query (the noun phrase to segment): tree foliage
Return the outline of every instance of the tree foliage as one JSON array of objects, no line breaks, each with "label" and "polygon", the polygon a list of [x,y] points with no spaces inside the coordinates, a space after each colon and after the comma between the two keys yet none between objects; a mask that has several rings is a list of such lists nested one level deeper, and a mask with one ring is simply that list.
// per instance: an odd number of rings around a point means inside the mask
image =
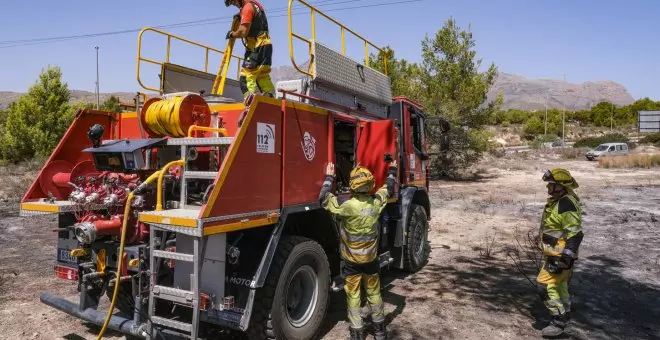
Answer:
[{"label": "tree foliage", "polygon": [[[62,74],[59,67],[49,67],[41,73],[35,84],[30,87],[27,93],[23,95],[16,101],[10,104],[6,111],[0,111],[0,157],[6,161],[15,163],[35,157],[47,157],[59,142],[71,123],[74,115],[79,109],[88,109],[93,108],[94,104],[78,103],[70,105],[70,92],[66,83],[62,82]],[[121,112],[118,97],[112,96],[102,104],[101,109],[106,111]]]},{"label": "tree foliage", "polygon": [[[603,127],[618,126],[627,126],[637,124],[638,112],[647,110],[649,111],[660,110],[660,101],[654,101],[647,98],[643,98],[629,105],[623,106],[618,106],[614,105],[609,102],[601,102],[594,106],[589,110],[567,111],[565,113],[566,122],[578,123],[584,126],[599,126]],[[524,124],[524,137],[531,140],[537,135],[545,133],[545,110],[531,111],[527,111],[515,109],[495,111],[490,119],[489,124],[507,126],[510,124]],[[547,116],[547,133],[561,135],[562,121],[562,111],[557,109],[549,109]],[[539,120],[543,122],[542,126],[538,124]]]},{"label": "tree foliage", "polygon": [[57,144],[72,120],[73,112],[69,106],[70,92],[66,83],[61,82],[61,70],[57,67],[50,67],[39,75],[37,82],[29,88],[28,92],[9,106],[7,113],[5,127],[2,139],[1,153],[3,158],[12,162],[16,162],[36,156],[44,157],[48,155]]},{"label": "tree foliage", "polygon": [[[475,49],[476,43],[470,31],[461,29],[451,17],[432,37],[427,36],[422,43],[422,63],[411,63],[401,59],[397,59],[390,49],[376,57],[377,61],[372,66],[384,70],[383,56],[388,55],[388,74],[391,78],[393,94],[397,96],[405,96],[423,105],[427,114],[431,116],[427,131],[432,150],[437,150],[440,145],[444,146],[432,161],[432,170],[435,175],[455,175],[458,170],[467,166],[479,159],[480,155],[490,147],[491,136],[483,129],[502,102],[502,97],[492,102],[487,102],[487,92],[493,84],[498,74],[497,68],[492,63],[486,71],[479,71],[482,61],[477,57]],[[442,117],[451,123],[452,129],[446,134],[441,133],[433,117]]]}]

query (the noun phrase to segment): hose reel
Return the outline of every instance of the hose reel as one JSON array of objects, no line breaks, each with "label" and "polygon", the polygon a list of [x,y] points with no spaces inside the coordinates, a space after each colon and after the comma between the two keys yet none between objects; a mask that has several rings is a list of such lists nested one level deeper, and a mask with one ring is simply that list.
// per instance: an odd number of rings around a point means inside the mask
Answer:
[{"label": "hose reel", "polygon": [[[148,132],[151,137],[175,137],[177,138],[186,137],[190,126],[194,125],[208,127],[211,123],[211,114],[209,106],[201,96],[194,94],[190,94],[183,96],[176,96],[167,99],[155,98],[148,99],[144,104],[140,113],[140,118],[144,129]],[[203,134],[204,132],[199,131],[195,134]]]}]

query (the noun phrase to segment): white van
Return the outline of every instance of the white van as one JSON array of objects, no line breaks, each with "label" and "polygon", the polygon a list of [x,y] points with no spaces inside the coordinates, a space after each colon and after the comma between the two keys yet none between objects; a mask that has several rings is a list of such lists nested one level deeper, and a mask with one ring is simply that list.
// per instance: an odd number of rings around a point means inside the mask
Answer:
[{"label": "white van", "polygon": [[586,158],[591,161],[596,159],[602,156],[611,156],[627,154],[628,152],[628,145],[625,143],[605,143],[600,145],[596,148],[586,153]]}]

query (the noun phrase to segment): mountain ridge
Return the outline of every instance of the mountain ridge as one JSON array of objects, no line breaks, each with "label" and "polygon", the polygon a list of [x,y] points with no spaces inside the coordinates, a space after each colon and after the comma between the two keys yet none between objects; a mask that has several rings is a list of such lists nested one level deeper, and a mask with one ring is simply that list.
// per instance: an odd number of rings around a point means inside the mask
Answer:
[{"label": "mountain ridge", "polygon": [[[498,93],[502,93],[504,97],[503,109],[543,110],[547,104],[548,108],[575,110],[588,109],[602,101],[611,102],[618,106],[632,104],[635,100],[624,86],[616,82],[609,80],[588,81],[583,83],[573,83],[552,79],[535,79],[508,73],[500,73],[494,84],[488,93],[488,100],[494,100]],[[271,74],[273,82],[295,79],[302,77],[292,66],[286,66],[273,67]],[[93,92],[78,90],[71,90],[71,102],[96,103],[96,97]],[[117,96],[121,102],[132,104],[135,93],[129,92],[114,92],[99,94],[101,103],[111,96]],[[5,91],[0,91],[0,109],[5,109],[12,102],[18,99],[22,93]]]}]

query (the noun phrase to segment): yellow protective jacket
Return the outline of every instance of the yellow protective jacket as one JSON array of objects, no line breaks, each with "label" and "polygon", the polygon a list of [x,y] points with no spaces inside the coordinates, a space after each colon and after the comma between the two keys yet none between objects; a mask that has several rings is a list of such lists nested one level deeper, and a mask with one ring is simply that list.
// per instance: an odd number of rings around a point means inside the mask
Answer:
[{"label": "yellow protective jacket", "polygon": [[333,181],[333,177],[327,177],[320,194],[321,206],[335,216],[339,223],[340,239],[340,255],[343,260],[357,264],[365,264],[376,260],[378,253],[378,241],[380,226],[379,219],[381,213],[387,204],[388,198],[392,195],[394,186],[396,169],[391,168],[385,184],[374,195],[364,194],[355,194],[348,200],[339,204],[336,196],[329,192]]},{"label": "yellow protective jacket", "polygon": [[563,252],[567,252],[576,259],[577,253],[583,236],[582,229],[582,211],[579,198],[575,194],[570,193],[557,200],[549,198],[543,212],[539,234],[543,251],[546,256],[561,256]]}]

